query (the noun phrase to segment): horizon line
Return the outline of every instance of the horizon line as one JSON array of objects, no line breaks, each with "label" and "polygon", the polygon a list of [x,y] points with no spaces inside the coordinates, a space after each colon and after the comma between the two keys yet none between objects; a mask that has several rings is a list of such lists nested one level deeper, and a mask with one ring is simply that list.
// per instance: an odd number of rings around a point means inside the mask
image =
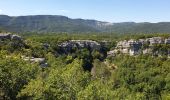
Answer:
[{"label": "horizon line", "polygon": [[88,18],[90,19],[86,18],[74,18],[64,15],[48,14],[35,14],[21,15],[12,15],[4,14],[0,14],[0,16],[4,16],[15,17],[21,17],[34,16],[57,16],[66,17],[70,19],[76,19],[89,20],[93,20],[103,22],[115,24],[113,23],[152,23],[150,24],[155,23],[166,23],[170,22],[170,21],[159,21],[155,22],[147,21],[125,21],[113,22],[102,20],[95,19],[91,18],[93,19]]}]

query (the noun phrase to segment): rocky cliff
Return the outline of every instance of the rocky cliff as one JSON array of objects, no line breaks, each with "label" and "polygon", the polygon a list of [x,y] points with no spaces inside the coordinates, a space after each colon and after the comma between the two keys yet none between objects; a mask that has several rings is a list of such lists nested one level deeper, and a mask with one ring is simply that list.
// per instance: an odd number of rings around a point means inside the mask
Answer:
[{"label": "rocky cliff", "polygon": [[129,40],[125,40],[117,42],[117,45],[114,50],[109,51],[108,54],[109,55],[114,55],[118,53],[120,53],[132,55],[146,54],[159,55],[159,56],[166,55],[170,55],[170,37],[168,38],[157,37],[153,37],[151,38],[141,39],[135,40],[133,39]]},{"label": "rocky cliff", "polygon": [[71,52],[75,49],[81,49],[85,48],[89,50],[95,50],[93,49],[100,50],[101,46],[98,42],[90,40],[70,40],[65,42],[64,42],[58,45],[60,49],[61,50],[65,53]]},{"label": "rocky cliff", "polygon": [[0,33],[0,38],[1,42],[3,40],[9,40],[22,41],[22,38],[20,36],[11,34],[12,33]]},{"label": "rocky cliff", "polygon": [[20,36],[14,34],[8,33],[0,33],[0,50],[6,50],[10,52],[20,52],[24,49],[23,48],[27,47],[26,46],[24,39]]}]

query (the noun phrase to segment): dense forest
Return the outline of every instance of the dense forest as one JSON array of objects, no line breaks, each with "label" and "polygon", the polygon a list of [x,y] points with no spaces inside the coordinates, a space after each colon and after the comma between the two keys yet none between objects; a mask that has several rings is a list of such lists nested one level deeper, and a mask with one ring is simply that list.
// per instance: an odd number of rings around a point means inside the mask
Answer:
[{"label": "dense forest", "polygon": [[[128,34],[128,35],[109,33],[97,33],[75,34],[58,33],[52,34],[48,33],[44,34],[27,33],[23,34],[19,34],[22,38],[21,40],[13,39],[15,40],[4,39],[0,39],[0,99],[9,100],[30,100],[34,99],[43,100],[170,100],[170,59],[165,56],[160,57],[149,55],[144,55],[132,56],[119,53],[115,56],[108,57],[107,54],[108,51],[116,46],[116,42],[121,40],[128,39],[136,39],[152,37],[156,36],[165,37],[170,37],[170,34]],[[61,49],[57,45],[61,43],[70,40],[93,40],[99,43],[103,44],[103,41],[107,41],[107,45],[103,45],[102,49],[96,50],[98,49],[80,48],[73,48],[71,52],[65,53],[61,53]],[[45,58],[45,63],[33,62],[29,60],[24,60],[23,56],[30,58]]]}]

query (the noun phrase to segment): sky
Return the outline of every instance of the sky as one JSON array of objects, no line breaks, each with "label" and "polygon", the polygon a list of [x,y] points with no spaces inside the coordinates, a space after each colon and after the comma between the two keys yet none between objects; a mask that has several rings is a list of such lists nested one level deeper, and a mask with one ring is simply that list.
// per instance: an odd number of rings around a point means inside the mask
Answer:
[{"label": "sky", "polygon": [[154,22],[152,23],[159,22],[170,22],[170,0],[0,0],[0,14],[12,16],[36,15],[60,15],[67,16],[71,18],[72,18],[93,19],[102,21],[113,22]]}]

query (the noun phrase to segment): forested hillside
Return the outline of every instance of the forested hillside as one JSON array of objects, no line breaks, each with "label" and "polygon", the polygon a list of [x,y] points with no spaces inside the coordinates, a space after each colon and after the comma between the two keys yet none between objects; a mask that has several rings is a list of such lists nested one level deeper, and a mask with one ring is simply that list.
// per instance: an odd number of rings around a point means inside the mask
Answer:
[{"label": "forested hillside", "polygon": [[[140,34],[136,35],[132,34],[131,35],[109,34],[96,34],[92,33],[86,34],[61,34],[56,34],[23,34],[21,37],[17,35],[9,35],[1,34],[0,37],[0,99],[11,100],[21,99],[22,100],[38,99],[45,100],[54,100],[58,99],[71,100],[118,100],[170,100],[170,59],[165,56],[157,57],[159,56],[145,55],[143,54],[135,56],[126,55],[126,54],[119,53],[115,56],[107,56],[107,52],[116,46],[117,41],[124,40],[145,38],[157,36],[163,37],[170,37],[170,34]],[[60,52],[64,50],[68,52]]]},{"label": "forested hillside", "polygon": [[170,31],[170,24],[169,22],[151,23],[146,22],[142,23],[129,22],[115,23],[109,22],[105,22],[94,20],[76,19],[72,19],[64,16],[52,15],[44,15],[24,16],[14,16],[0,15],[0,29],[12,32],[16,32],[20,33],[25,32],[37,32],[41,33],[52,32],[56,33],[57,32],[63,32],[72,33],[76,32],[80,33],[97,32],[106,32],[121,33],[125,34],[126,33],[169,33]]},{"label": "forested hillside", "polygon": [[107,22],[103,22],[94,20],[90,20],[76,19],[72,19],[64,16],[50,15],[44,15],[26,16],[20,16],[12,17],[4,15],[0,15],[0,28],[13,32],[98,32],[102,31],[105,26],[109,26]]}]

